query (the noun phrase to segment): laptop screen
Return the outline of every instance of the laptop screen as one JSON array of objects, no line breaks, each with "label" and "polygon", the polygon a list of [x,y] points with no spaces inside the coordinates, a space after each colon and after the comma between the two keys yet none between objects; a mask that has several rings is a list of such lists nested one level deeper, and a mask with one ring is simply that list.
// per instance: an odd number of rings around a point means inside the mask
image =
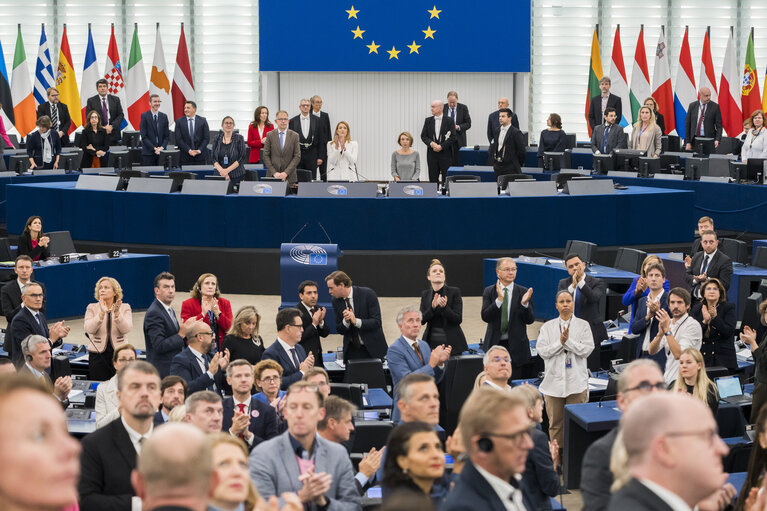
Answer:
[{"label": "laptop screen", "polygon": [[725,398],[742,395],[742,391],[739,378],[735,376],[716,378],[716,382],[720,396],[720,398]]}]

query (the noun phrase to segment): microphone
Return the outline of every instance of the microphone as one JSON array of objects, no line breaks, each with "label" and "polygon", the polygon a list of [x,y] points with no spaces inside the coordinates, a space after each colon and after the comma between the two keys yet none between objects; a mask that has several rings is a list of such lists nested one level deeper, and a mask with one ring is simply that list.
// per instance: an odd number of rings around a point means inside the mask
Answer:
[{"label": "microphone", "polygon": [[290,240],[290,243],[294,243],[293,242],[298,235],[309,225],[309,222],[307,221],[293,236]]},{"label": "microphone", "polygon": [[326,237],[328,241],[328,244],[332,244],[332,241],[329,235],[322,224],[320,223],[322,222],[317,221],[318,226],[321,228]]},{"label": "microphone", "polygon": [[606,395],[599,399],[598,404],[598,408],[602,408],[602,404],[604,401],[615,400],[613,399],[617,397],[617,394],[613,394],[609,395]]},{"label": "microphone", "polygon": [[545,264],[548,265],[550,264],[549,259],[559,259],[559,258],[552,256],[552,255],[537,251],[533,251],[534,254],[542,257],[546,258],[546,260]]}]

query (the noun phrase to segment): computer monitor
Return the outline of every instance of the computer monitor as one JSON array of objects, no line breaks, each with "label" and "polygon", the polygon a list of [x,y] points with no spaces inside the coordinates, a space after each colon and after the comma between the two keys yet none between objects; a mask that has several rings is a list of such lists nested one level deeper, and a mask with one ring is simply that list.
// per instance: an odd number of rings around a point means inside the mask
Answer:
[{"label": "computer monitor", "polygon": [[747,170],[747,164],[739,161],[731,160],[728,162],[729,166],[729,177],[736,182],[740,182],[746,180]]},{"label": "computer monitor", "polygon": [[752,266],[763,268],[767,268],[767,247],[761,246],[756,248],[752,255]]},{"label": "computer monitor", "polygon": [[708,168],[709,162],[708,158],[690,157],[686,159],[684,178],[686,180],[699,180],[701,175],[708,175]]},{"label": "computer monitor", "polygon": [[543,152],[544,169],[549,172],[554,172],[559,170],[565,167],[564,162],[564,152]]},{"label": "computer monitor", "polygon": [[745,326],[748,326],[755,330],[759,330],[761,327],[761,322],[760,324],[761,317],[758,311],[760,305],[763,300],[763,295],[759,292],[755,292],[747,297],[745,305],[740,312],[739,316],[742,331]]},{"label": "computer monitor", "polygon": [[159,163],[163,166],[165,170],[176,170],[180,168],[180,150],[162,150],[159,155]]},{"label": "computer monitor", "polygon": [[596,174],[606,175],[607,172],[611,170],[616,170],[615,167],[614,158],[612,154],[606,154],[608,155],[600,154],[594,154],[593,157],[593,167]]},{"label": "computer monitor", "polygon": [[640,250],[627,247],[622,247],[618,249],[613,267],[634,273],[640,274],[642,264],[648,253]]},{"label": "computer monitor", "polygon": [[76,250],[69,231],[55,231],[46,233],[50,240],[49,243],[49,252],[51,257],[58,257],[65,254],[75,253]]},{"label": "computer monitor", "polygon": [[681,138],[678,136],[669,135],[665,135],[661,137],[662,152],[666,152],[671,151],[675,152],[680,151],[681,143]]},{"label": "computer monitor", "polygon": [[107,167],[111,167],[119,170],[122,169],[129,169],[131,166],[131,162],[130,155],[128,151],[113,151],[115,150],[109,152]]},{"label": "computer monitor", "polygon": [[652,175],[660,173],[661,169],[661,159],[657,157],[639,157],[639,169],[638,171],[639,177],[644,177],[646,178]]},{"label": "computer monitor", "polygon": [[761,158],[749,158],[747,161],[747,166],[745,180],[749,182],[755,182],[762,185],[764,178],[764,173],[765,163],[767,159]]},{"label": "computer monitor", "polygon": [[709,162],[707,171],[705,174],[701,174],[701,177],[709,176],[712,177],[730,177],[730,167],[729,162],[737,159],[737,155],[723,154],[713,154],[709,156]]},{"label": "computer monitor", "polygon": [[693,141],[693,148],[695,153],[702,156],[707,156],[715,152],[715,139],[706,137],[695,137]]},{"label": "computer monitor", "polygon": [[615,163],[615,170],[630,172],[639,172],[639,158],[645,156],[646,156],[646,151],[630,149],[614,149]]},{"label": "computer monitor", "polygon": [[595,258],[597,245],[591,242],[576,240],[568,240],[565,247],[564,256],[565,257],[570,254],[577,254],[585,264],[594,262]]},{"label": "computer monitor", "polygon": [[171,189],[172,192],[176,192],[180,191],[183,185],[183,181],[189,179],[197,179],[197,174],[190,172],[177,171],[173,171],[168,173],[168,177],[173,180],[173,185]]}]

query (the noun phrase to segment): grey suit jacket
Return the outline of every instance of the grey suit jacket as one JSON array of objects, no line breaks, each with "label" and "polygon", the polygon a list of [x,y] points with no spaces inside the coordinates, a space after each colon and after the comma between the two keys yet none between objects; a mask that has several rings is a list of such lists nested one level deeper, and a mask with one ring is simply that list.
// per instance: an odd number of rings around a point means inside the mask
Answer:
[{"label": "grey suit jacket", "polygon": [[278,172],[286,172],[288,175],[287,180],[291,185],[297,182],[296,170],[301,157],[298,134],[294,131],[287,129],[283,149],[280,148],[279,132],[277,128],[267,134],[262,152],[262,158],[267,170],[267,176],[271,177]]},{"label": "grey suit jacket", "polygon": [[[297,459],[291,445],[288,431],[280,435],[261,443],[252,450],[250,457],[250,475],[260,494],[265,498],[285,492],[296,492],[302,488],[302,484],[299,480],[299,471]],[[329,501],[328,511],[358,511],[362,510],[361,499],[356,488],[353,469],[346,450],[342,445],[330,442],[317,435],[315,442],[315,473],[325,472],[332,476],[332,482],[326,497]],[[313,503],[310,509],[317,509]]]}]

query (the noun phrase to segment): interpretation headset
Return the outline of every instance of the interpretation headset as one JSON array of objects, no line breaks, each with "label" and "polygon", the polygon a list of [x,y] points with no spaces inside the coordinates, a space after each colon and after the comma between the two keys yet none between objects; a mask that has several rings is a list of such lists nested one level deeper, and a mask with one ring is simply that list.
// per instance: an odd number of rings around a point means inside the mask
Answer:
[{"label": "interpretation headset", "polygon": [[25,356],[25,359],[29,362],[33,361],[33,357],[29,354],[29,346],[32,335],[28,335],[22,342],[22,352]]},{"label": "interpretation headset", "polygon": [[478,439],[477,444],[479,451],[485,453],[489,453],[493,451],[494,447],[494,443],[488,436],[483,436]]}]

